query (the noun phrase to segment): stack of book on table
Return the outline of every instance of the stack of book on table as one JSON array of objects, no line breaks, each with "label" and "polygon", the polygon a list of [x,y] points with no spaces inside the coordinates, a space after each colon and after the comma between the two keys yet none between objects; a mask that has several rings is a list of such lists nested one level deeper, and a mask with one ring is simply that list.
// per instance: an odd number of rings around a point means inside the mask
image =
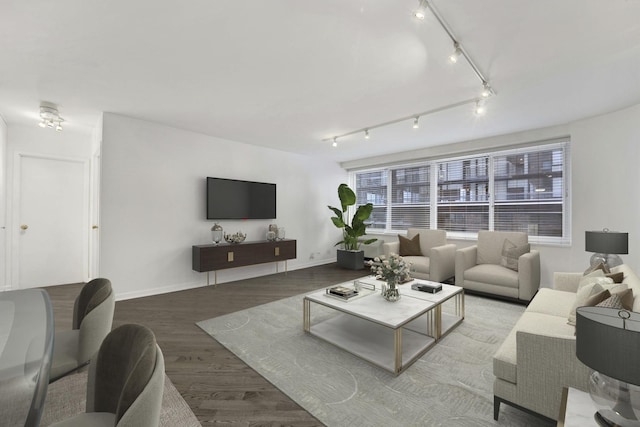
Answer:
[{"label": "stack of book on table", "polygon": [[359,292],[354,289],[342,286],[336,286],[325,289],[328,295],[338,297],[344,299],[348,299],[353,297],[358,296]]}]

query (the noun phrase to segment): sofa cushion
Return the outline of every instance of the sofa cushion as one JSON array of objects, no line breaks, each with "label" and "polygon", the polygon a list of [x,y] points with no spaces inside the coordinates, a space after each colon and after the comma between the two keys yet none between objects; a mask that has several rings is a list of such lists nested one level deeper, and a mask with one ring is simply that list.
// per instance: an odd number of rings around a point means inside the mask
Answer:
[{"label": "sofa cushion", "polygon": [[500,265],[502,257],[502,250],[505,239],[508,239],[517,246],[522,246],[528,243],[528,238],[526,233],[518,232],[511,232],[493,231],[481,230],[478,232],[477,251],[477,264],[495,264]]},{"label": "sofa cushion", "polygon": [[517,383],[517,355],[516,336],[518,331],[523,331],[531,333],[543,335],[565,336],[575,340],[575,327],[567,325],[565,316],[557,316],[541,313],[530,312],[527,310],[519,319],[501,346],[495,354],[493,360],[493,371],[495,376],[499,378],[513,383]]},{"label": "sofa cushion", "polygon": [[517,272],[499,265],[487,264],[481,264],[470,268],[464,272],[464,280],[482,283],[486,283],[518,289],[518,274]]},{"label": "sofa cushion", "polygon": [[566,318],[568,317],[576,298],[576,293],[573,292],[561,291],[548,288],[540,288],[527,308],[527,311],[558,316]]},{"label": "sofa cushion", "polygon": [[520,246],[516,245],[508,239],[505,239],[502,250],[501,264],[502,266],[513,270],[518,272],[518,259],[526,253],[530,252],[530,246],[528,243],[524,245]]},{"label": "sofa cushion", "polygon": [[411,239],[398,235],[399,241],[399,255],[404,257],[409,256],[423,256],[420,247],[420,235],[418,234]]},{"label": "sofa cushion", "polygon": [[446,231],[438,229],[408,228],[407,233],[407,238],[412,238],[417,235],[420,235],[420,244],[421,254],[426,257],[431,257],[431,248],[442,246],[447,244],[446,235]]}]

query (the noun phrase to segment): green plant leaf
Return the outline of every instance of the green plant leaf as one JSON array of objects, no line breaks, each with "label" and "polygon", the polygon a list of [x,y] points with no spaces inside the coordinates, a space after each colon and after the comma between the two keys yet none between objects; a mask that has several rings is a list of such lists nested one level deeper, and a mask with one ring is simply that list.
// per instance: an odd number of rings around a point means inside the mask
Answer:
[{"label": "green plant leaf", "polygon": [[344,212],[346,212],[348,207],[354,205],[356,202],[356,196],[354,192],[350,189],[348,185],[343,183],[339,185],[338,190],[338,196],[341,202],[342,210]]}]

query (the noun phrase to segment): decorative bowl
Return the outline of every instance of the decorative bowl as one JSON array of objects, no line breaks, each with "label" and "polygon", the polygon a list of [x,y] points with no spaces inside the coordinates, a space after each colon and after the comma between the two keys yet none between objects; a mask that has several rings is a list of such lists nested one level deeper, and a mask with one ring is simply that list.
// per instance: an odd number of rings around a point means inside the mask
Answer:
[{"label": "decorative bowl", "polygon": [[246,239],[246,235],[241,232],[237,232],[233,234],[225,234],[224,237],[225,241],[232,244],[237,244],[242,242]]}]

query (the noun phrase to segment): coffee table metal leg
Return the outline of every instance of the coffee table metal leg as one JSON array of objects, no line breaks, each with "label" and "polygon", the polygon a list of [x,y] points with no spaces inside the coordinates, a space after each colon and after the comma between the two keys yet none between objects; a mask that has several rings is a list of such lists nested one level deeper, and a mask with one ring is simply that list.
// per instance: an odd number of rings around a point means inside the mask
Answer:
[{"label": "coffee table metal leg", "polygon": [[310,300],[306,299],[303,299],[303,328],[305,332],[309,332],[310,330]]},{"label": "coffee table metal leg", "polygon": [[395,360],[395,373],[397,374],[401,371],[402,367],[402,328],[399,328],[394,331],[394,338]]},{"label": "coffee table metal leg", "polygon": [[442,335],[442,306],[443,305],[439,304],[431,311],[435,311],[435,333],[434,337],[436,341],[440,339]]}]

